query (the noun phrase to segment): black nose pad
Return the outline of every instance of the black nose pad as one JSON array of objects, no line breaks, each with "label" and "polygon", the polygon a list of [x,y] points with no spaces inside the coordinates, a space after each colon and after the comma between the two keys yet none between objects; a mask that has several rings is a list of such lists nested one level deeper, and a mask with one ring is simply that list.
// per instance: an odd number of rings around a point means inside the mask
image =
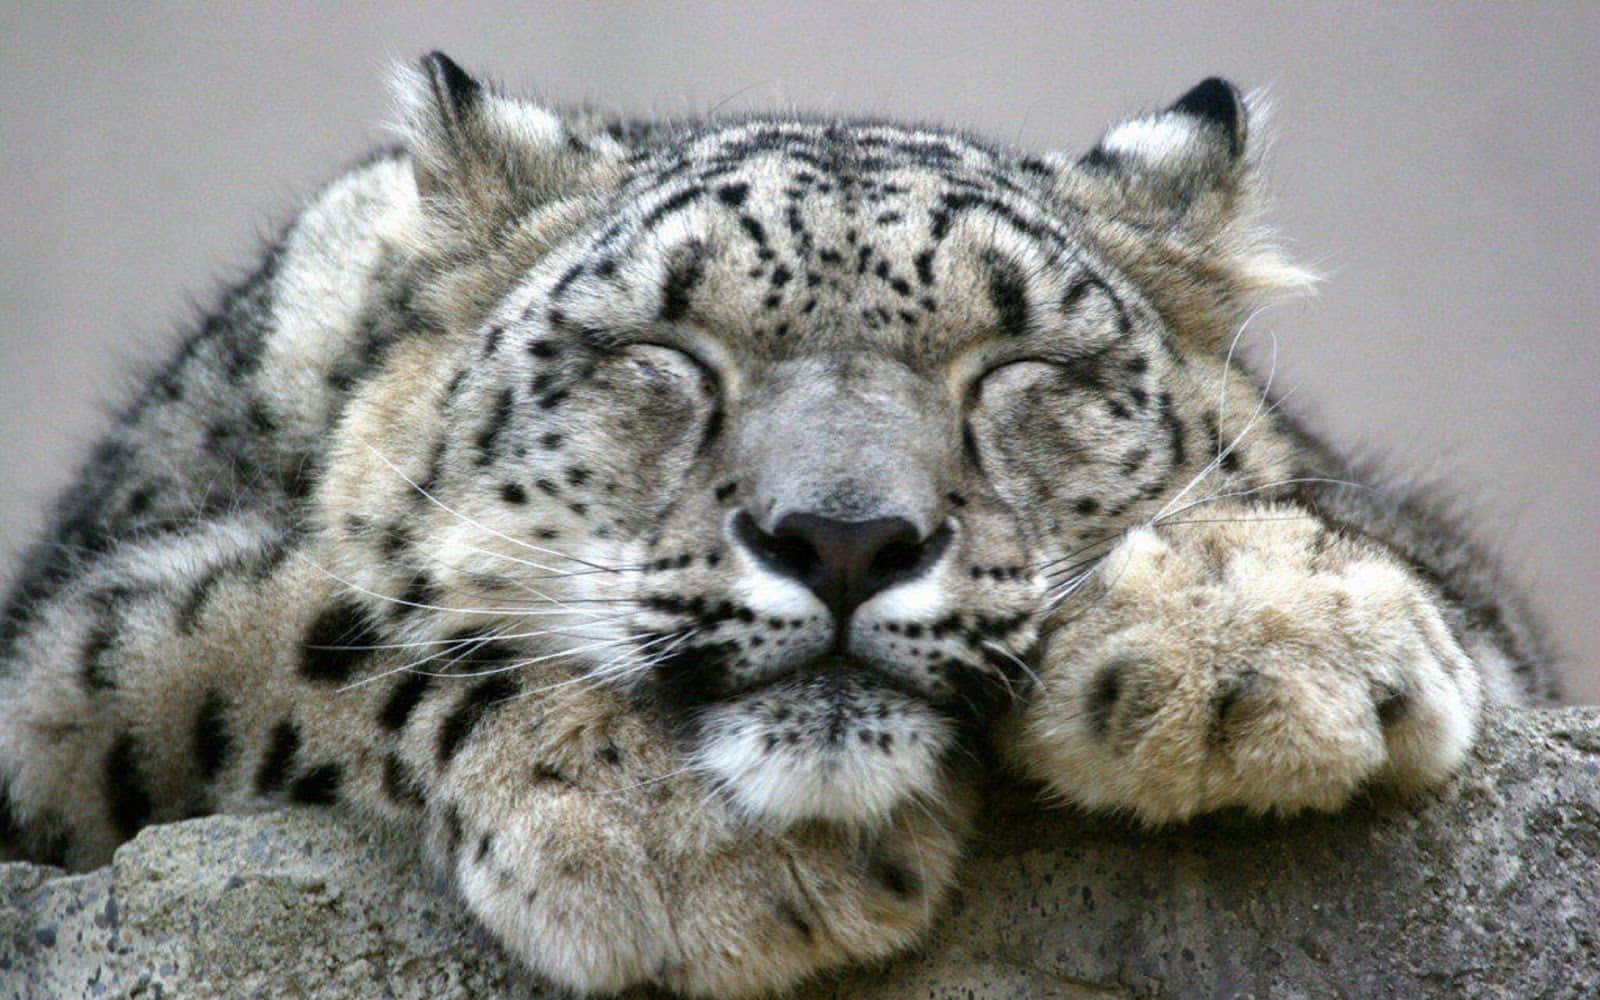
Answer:
[{"label": "black nose pad", "polygon": [[732,525],[735,537],[772,570],[802,582],[829,607],[842,627],[854,609],[881,590],[917,576],[935,563],[949,540],[950,530],[944,525],[924,539],[913,523],[903,518],[883,518],[861,521],[844,521],[806,513],[792,513],[782,518],[771,533],[762,530],[747,512],[740,511]]}]

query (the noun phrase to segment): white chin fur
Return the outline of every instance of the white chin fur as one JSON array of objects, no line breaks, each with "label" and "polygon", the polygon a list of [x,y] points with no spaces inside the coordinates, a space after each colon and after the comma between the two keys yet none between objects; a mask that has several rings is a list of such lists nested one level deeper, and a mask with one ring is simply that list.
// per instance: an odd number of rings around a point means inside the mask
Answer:
[{"label": "white chin fur", "polygon": [[[742,699],[713,708],[703,718],[698,763],[745,813],[782,827],[813,818],[867,827],[882,822],[905,799],[933,793],[939,781],[941,757],[951,737],[951,725],[924,705],[896,694],[873,693],[871,706],[860,704],[862,696],[831,692],[833,704],[818,705],[800,692]],[[879,717],[877,705],[891,706],[887,717]],[[830,727],[824,719],[843,720]]]}]

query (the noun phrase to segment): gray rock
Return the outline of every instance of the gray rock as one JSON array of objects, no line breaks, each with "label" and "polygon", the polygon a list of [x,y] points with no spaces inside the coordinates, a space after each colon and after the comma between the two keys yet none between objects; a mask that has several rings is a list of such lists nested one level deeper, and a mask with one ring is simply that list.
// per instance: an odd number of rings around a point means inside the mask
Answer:
[{"label": "gray rock", "polygon": [[[1338,816],[1266,823],[1221,815],[1176,831],[1146,832],[1116,822],[1033,808],[1025,789],[996,788],[963,890],[924,948],[900,961],[815,983],[806,998],[937,998],[1600,996],[1600,708],[1510,713],[1491,721],[1475,759],[1460,778],[1425,802],[1368,801]],[[358,832],[319,811],[288,812],[216,817],[148,829],[118,852],[111,866],[80,876],[20,863],[0,867],[0,998],[79,997],[535,998],[546,995],[420,869],[404,845]]]},{"label": "gray rock", "polygon": [[1104,821],[1027,809],[1012,801],[997,811],[970,871],[969,889],[940,926],[926,954],[959,949],[990,966],[1029,971],[1035,976],[1018,995],[1043,996],[1067,983],[1129,996],[1307,997],[1600,997],[1600,708],[1511,713],[1491,721],[1473,761],[1451,785],[1425,802],[1369,801],[1336,816],[1263,823],[1238,817],[1214,817],[1173,832],[1147,833]]},{"label": "gray rock", "polygon": [[246,816],[220,816],[150,828],[118,850],[111,865],[80,876],[22,864],[0,865],[0,998],[90,997],[279,998],[466,998],[537,995],[536,987],[436,884],[410,864],[406,847],[362,834],[321,810],[292,810]]}]

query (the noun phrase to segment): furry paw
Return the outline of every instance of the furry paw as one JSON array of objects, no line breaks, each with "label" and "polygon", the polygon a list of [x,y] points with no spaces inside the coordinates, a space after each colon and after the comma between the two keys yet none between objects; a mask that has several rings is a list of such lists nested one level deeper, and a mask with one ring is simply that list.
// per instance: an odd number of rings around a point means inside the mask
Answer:
[{"label": "furry paw", "polygon": [[[649,983],[692,996],[733,997],[770,994],[822,969],[880,958],[909,946],[928,925],[953,878],[968,809],[965,796],[952,787],[948,796],[907,804],[872,830],[803,823],[779,832],[752,825],[667,749],[659,736],[591,690],[552,712],[530,746],[524,729],[521,747],[461,761],[460,784],[440,823],[438,850],[475,915],[519,957],[546,978],[587,996]],[[585,719],[584,725],[558,726],[553,719]]]},{"label": "furry paw", "polygon": [[1410,791],[1439,783],[1461,762],[1473,739],[1480,696],[1475,668],[1448,630],[1428,589],[1394,557],[1369,544],[1341,537],[1304,512],[1290,507],[1239,508],[1217,521],[1134,531],[1113,550],[1090,582],[1048,622],[1040,685],[1009,742],[1012,759],[1064,797],[1087,807],[1127,811],[1150,823],[1174,821],[1228,806],[1258,813],[1337,809],[1367,783],[1387,783]]}]

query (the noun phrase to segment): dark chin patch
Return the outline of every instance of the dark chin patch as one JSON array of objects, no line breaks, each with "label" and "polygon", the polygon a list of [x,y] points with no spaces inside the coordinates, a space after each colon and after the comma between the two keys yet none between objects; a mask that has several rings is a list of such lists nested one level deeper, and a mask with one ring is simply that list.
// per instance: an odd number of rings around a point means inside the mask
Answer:
[{"label": "dark chin patch", "polygon": [[[998,723],[1019,706],[1031,688],[1031,679],[1009,658],[993,655],[987,657],[989,667],[998,672],[999,676],[970,669],[961,671],[950,678],[955,688],[954,694],[943,701],[939,707],[954,723],[954,748],[970,755],[979,755],[987,752]],[[1026,662],[1037,662],[1031,652],[1020,657]]]},{"label": "dark chin patch", "polygon": [[687,723],[706,706],[726,699],[730,694],[727,681],[729,660],[737,653],[737,646],[731,642],[679,647],[654,666],[649,684],[644,687],[642,700],[659,705],[674,724]]},{"label": "dark chin patch", "polygon": [[636,691],[638,703],[661,711],[669,725],[681,735],[693,738],[699,731],[698,719],[708,708],[788,687],[792,701],[839,699],[841,703],[859,693],[876,691],[905,697],[951,722],[956,744],[973,749],[987,742],[997,722],[1014,707],[1018,696],[1026,693],[1028,680],[1008,664],[993,664],[997,669],[1005,667],[1005,681],[974,668],[962,669],[949,678],[953,691],[937,699],[897,681],[891,675],[851,658],[830,656],[782,674],[759,686],[735,689],[729,682],[728,662],[739,652],[736,643],[723,643],[680,649],[656,666],[650,682]]}]

